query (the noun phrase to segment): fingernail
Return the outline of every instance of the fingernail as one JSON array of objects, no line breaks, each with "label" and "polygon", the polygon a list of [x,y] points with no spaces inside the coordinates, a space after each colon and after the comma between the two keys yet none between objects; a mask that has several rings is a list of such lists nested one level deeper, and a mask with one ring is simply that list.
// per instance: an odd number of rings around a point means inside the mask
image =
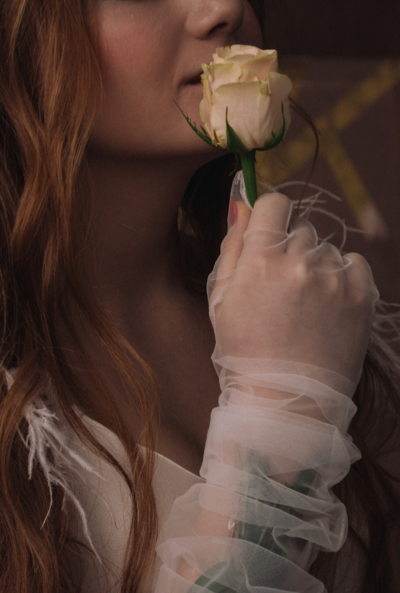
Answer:
[{"label": "fingernail", "polygon": [[237,219],[237,214],[238,212],[236,203],[233,197],[231,195],[230,199],[228,215],[228,232],[230,229],[235,223]]}]

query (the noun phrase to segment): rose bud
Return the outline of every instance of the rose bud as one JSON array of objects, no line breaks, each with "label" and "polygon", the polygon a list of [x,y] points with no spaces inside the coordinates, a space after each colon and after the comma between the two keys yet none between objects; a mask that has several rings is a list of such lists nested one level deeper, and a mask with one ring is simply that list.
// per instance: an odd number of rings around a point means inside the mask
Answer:
[{"label": "rose bud", "polygon": [[277,72],[277,52],[273,50],[262,50],[256,47],[244,45],[235,45],[217,48],[210,65],[202,64],[203,72],[201,77],[203,85],[203,98],[200,104],[200,114],[206,131],[214,145],[238,153],[243,151],[231,145],[227,134],[227,121],[242,145],[248,151],[272,148],[281,140],[290,123],[289,100],[292,84],[288,77]]}]

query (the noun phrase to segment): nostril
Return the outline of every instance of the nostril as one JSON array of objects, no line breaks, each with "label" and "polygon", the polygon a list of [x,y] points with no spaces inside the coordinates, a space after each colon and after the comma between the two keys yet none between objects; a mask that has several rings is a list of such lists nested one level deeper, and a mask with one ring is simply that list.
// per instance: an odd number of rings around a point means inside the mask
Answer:
[{"label": "nostril", "polygon": [[215,26],[209,33],[209,35],[212,35],[214,32],[220,30],[218,29],[223,29],[228,26],[228,23],[226,22],[222,22]]}]

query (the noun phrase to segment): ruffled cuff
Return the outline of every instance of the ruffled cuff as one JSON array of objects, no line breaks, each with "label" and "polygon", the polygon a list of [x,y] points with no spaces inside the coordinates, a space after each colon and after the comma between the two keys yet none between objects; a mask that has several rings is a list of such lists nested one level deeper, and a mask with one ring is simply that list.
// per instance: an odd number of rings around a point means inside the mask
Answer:
[{"label": "ruffled cuff", "polygon": [[356,409],[351,399],[356,386],[347,379],[330,371],[309,365],[280,361],[226,357],[214,360],[222,390],[218,408],[213,410],[200,474],[207,482],[193,487],[175,502],[169,520],[163,530],[165,537],[157,551],[163,561],[155,593],[193,593],[208,591],[222,593],[323,592],[325,587],[307,572],[320,550],[336,552],[343,544],[347,535],[347,517],[345,507],[332,493],[331,487],[344,478],[353,462],[361,457],[346,432]]}]

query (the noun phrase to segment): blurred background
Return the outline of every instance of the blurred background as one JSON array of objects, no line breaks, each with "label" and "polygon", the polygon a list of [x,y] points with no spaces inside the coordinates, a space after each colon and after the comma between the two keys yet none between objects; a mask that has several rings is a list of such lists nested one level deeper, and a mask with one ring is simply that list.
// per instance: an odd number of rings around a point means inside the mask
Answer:
[{"label": "blurred background", "polygon": [[[278,49],[281,71],[288,74],[294,83],[292,97],[310,116],[318,131],[320,146],[318,158],[303,200],[312,200],[317,211],[311,217],[321,236],[335,235],[331,239],[339,246],[343,238],[339,221],[322,214],[321,209],[326,209],[350,226],[344,251],[357,251],[366,257],[372,268],[381,297],[386,301],[400,303],[400,18],[400,0],[381,0],[380,4],[366,0],[337,0],[328,3],[321,0],[265,0],[267,47]],[[313,130],[301,117],[294,115],[289,133],[277,150],[257,154],[258,180],[274,187],[278,185],[293,199],[299,198],[304,189],[303,185],[289,182],[307,180],[312,170],[316,144]],[[322,194],[317,187],[326,190]]]}]

